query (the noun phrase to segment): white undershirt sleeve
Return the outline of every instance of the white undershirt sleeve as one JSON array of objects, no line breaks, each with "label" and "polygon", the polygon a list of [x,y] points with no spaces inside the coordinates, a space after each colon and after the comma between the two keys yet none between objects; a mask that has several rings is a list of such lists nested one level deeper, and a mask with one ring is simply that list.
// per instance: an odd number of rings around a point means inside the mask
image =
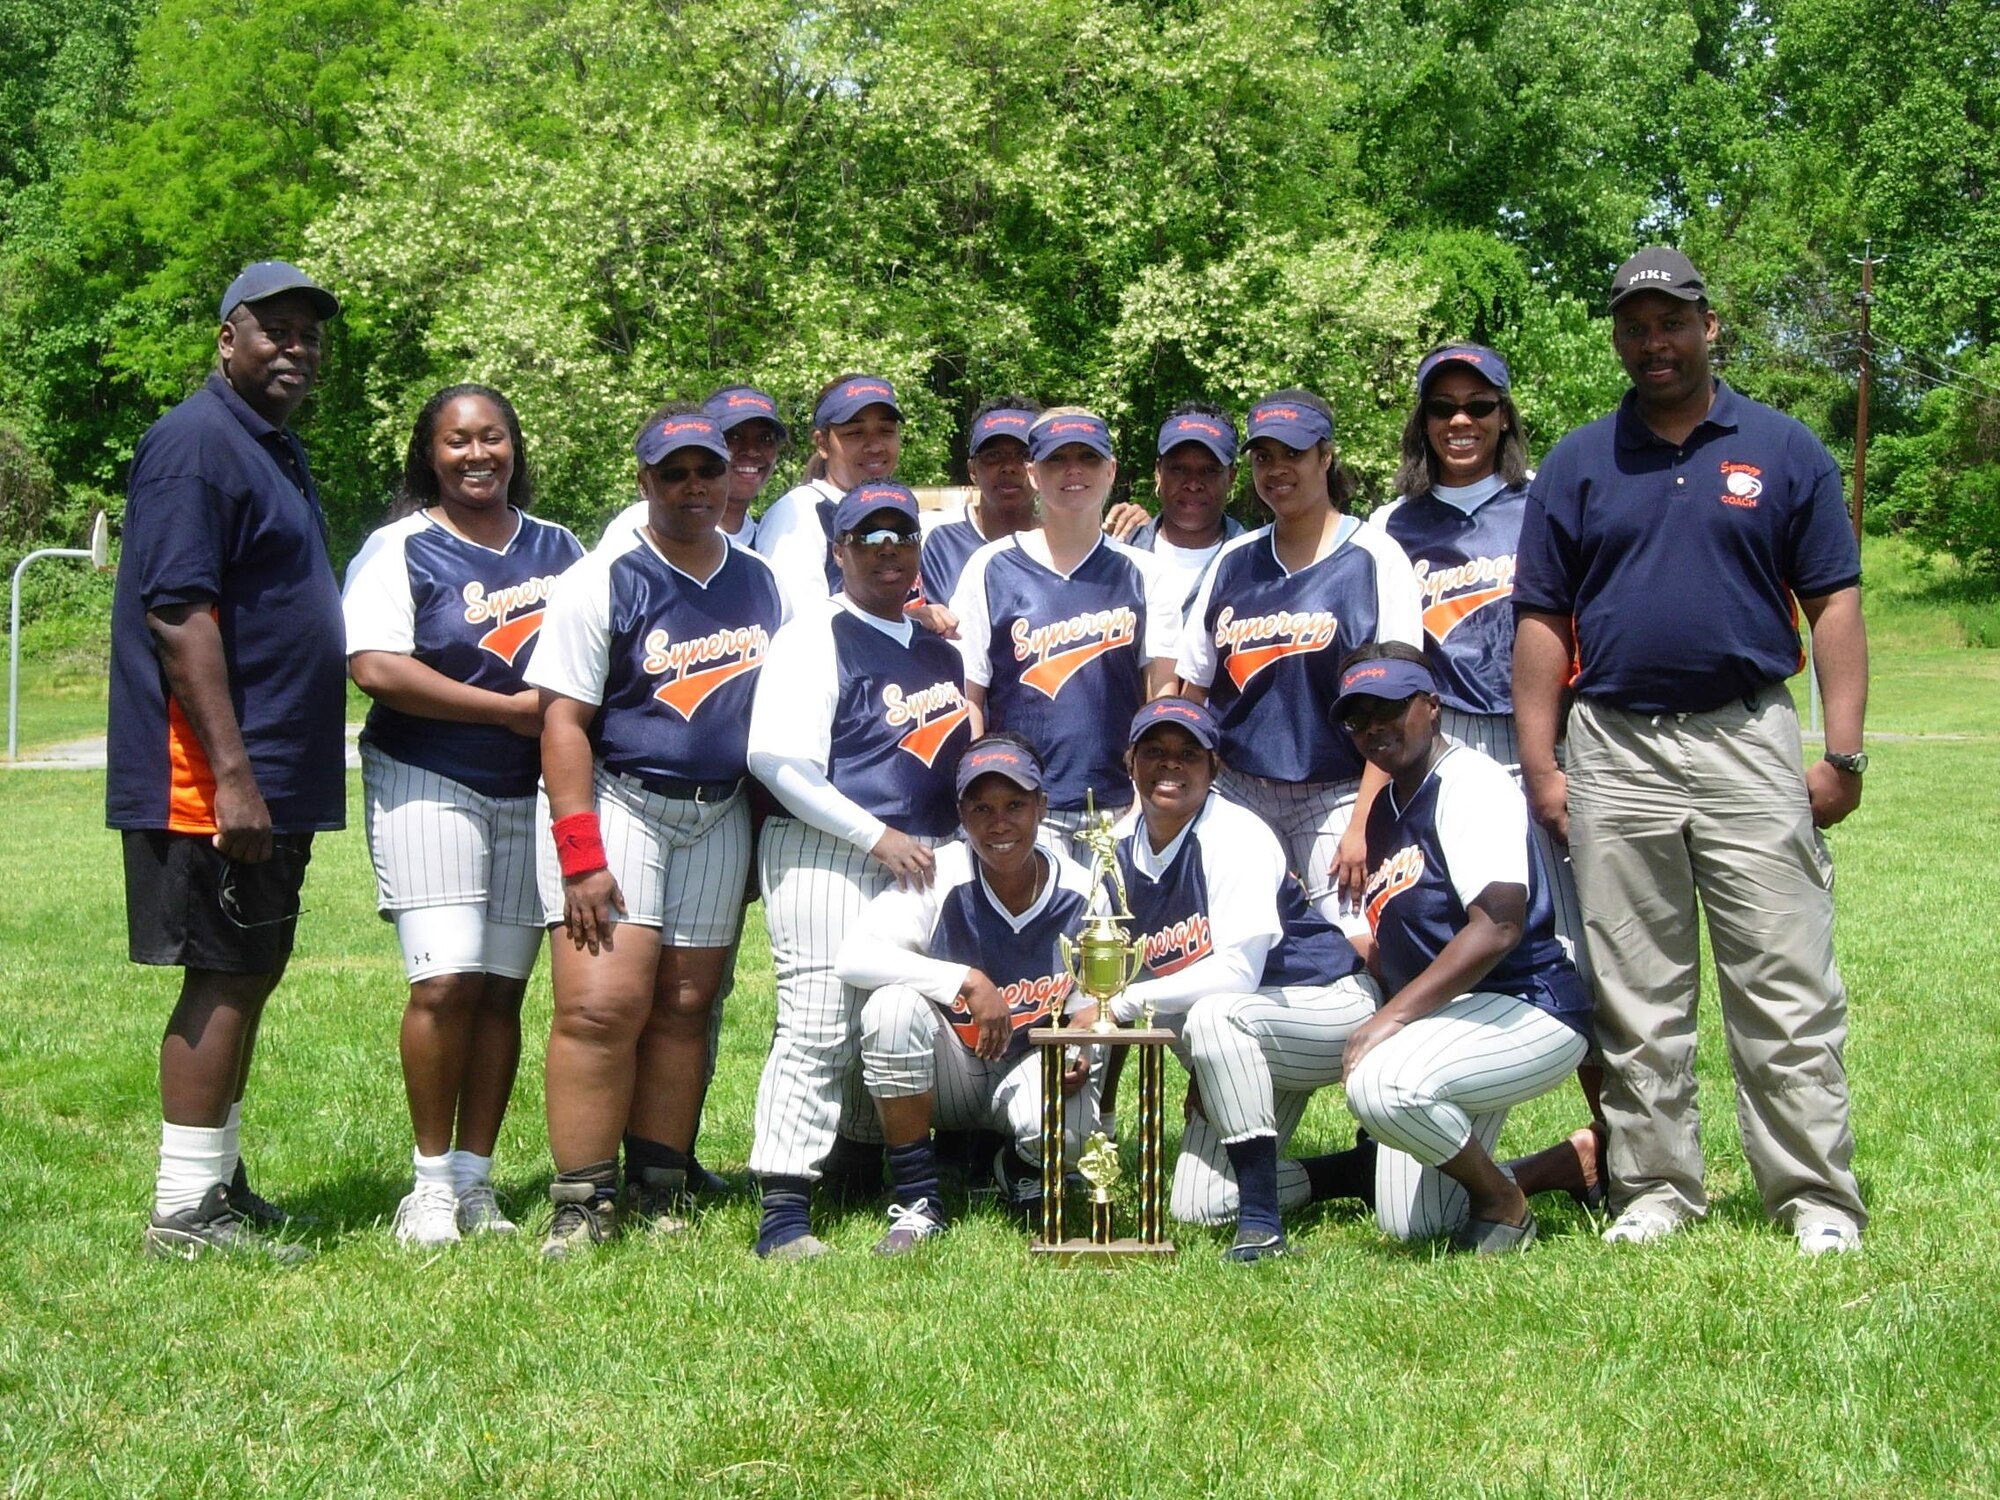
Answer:
[{"label": "white undershirt sleeve", "polygon": [[414,652],[414,605],[404,548],[409,529],[399,523],[373,533],[348,568],[342,602],[347,655],[374,650],[407,655]]},{"label": "white undershirt sleeve", "polygon": [[963,661],[966,680],[969,685],[989,686],[992,680],[991,649],[991,625],[986,587],[986,562],[990,555],[982,549],[969,560],[955,588],[949,607],[958,622],[958,639],[955,643]]},{"label": "white undershirt sleeve", "polygon": [[817,512],[818,502],[826,496],[813,484],[808,482],[787,492],[760,518],[754,548],[777,569],[798,602],[830,596],[825,570],[828,542]]},{"label": "white undershirt sleeve", "polygon": [[747,764],[750,771],[771,790],[792,815],[869,853],[879,841],[888,826],[837,790],[827,778],[832,723],[838,699],[839,669],[830,625],[832,602],[807,607],[775,636],[758,678],[749,727]]},{"label": "white undershirt sleeve", "polygon": [[1213,584],[1221,562],[1220,553],[1203,574],[1185,617],[1179,639],[1176,673],[1183,681],[1207,690],[1213,683],[1218,661],[1213,639],[1206,626],[1212,596]]},{"label": "white undershirt sleeve", "polygon": [[1119,544],[1121,552],[1137,561],[1145,580],[1146,596],[1146,618],[1142,651],[1146,661],[1163,660],[1177,668],[1182,636],[1182,606],[1185,601],[1185,592],[1179,575],[1153,555]]},{"label": "white undershirt sleeve", "polygon": [[1468,907],[1493,883],[1528,886],[1528,804],[1506,770],[1471,749],[1454,749],[1443,764],[1435,816],[1437,835],[1452,884],[1462,904]]},{"label": "white undershirt sleeve", "polygon": [[594,552],[585,555],[557,578],[551,592],[538,642],[523,676],[528,684],[590,705],[602,704],[610,663],[610,564],[616,553]]},{"label": "white undershirt sleeve", "polygon": [[956,997],[969,971],[967,966],[933,958],[925,951],[936,923],[939,906],[946,892],[939,884],[928,888],[908,890],[891,887],[870,901],[842,943],[835,960],[835,971],[842,982],[870,992],[892,984],[909,985],[940,1006],[947,1006]]},{"label": "white undershirt sleeve", "polygon": [[1190,835],[1198,839],[1209,900],[1211,953],[1175,973],[1136,982],[1113,1004],[1114,1017],[1126,1022],[1139,1016],[1149,1002],[1158,1013],[1180,1014],[1207,995],[1252,992],[1261,984],[1265,959],[1282,932],[1275,896],[1286,873],[1283,853],[1274,836],[1247,838],[1228,821],[1205,817]]},{"label": "white undershirt sleeve", "polygon": [[1352,540],[1371,554],[1375,565],[1378,615],[1376,641],[1398,641],[1420,648],[1424,646],[1421,592],[1412,563],[1402,548],[1384,529],[1362,526]]}]

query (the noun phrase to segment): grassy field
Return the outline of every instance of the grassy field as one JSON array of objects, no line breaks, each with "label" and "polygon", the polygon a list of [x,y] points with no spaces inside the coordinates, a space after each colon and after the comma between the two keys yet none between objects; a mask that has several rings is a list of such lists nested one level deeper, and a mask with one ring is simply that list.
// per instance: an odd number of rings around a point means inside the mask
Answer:
[{"label": "grassy field", "polygon": [[[861,1212],[824,1227],[838,1253],[812,1266],[766,1266],[749,1256],[755,1206],[739,1191],[676,1243],[624,1242],[581,1265],[541,1266],[528,1236],[426,1257],[399,1252],[384,1226],[407,1182],[409,1145],[395,1050],[401,975],[356,832],[322,838],[308,885],[300,951],[270,1014],[244,1136],[259,1184],[319,1220],[316,1262],[294,1273],[231,1264],[155,1265],[137,1255],[159,1127],[153,1066],[171,978],[125,965],[116,845],[100,823],[101,777],[83,772],[6,775],[0,861],[20,872],[0,932],[0,1493],[174,1495],[407,1493],[821,1495],[1959,1496],[2000,1494],[2000,1379],[1990,1341],[2000,1324],[2000,1020],[1991,875],[2000,858],[2000,707],[1987,654],[1946,643],[1951,626],[1915,606],[1876,620],[1877,706],[1907,705],[1906,733],[1965,737],[1878,742],[1864,809],[1835,835],[1860,1171],[1875,1218],[1862,1256],[1807,1264],[1761,1219],[1740,1158],[1721,1048],[1701,1058],[1715,1211],[1707,1224],[1646,1251],[1607,1248],[1568,1204],[1543,1201],[1544,1243],[1518,1262],[1481,1265],[1387,1244],[1358,1212],[1311,1210],[1295,1224],[1296,1258],[1246,1269],[1219,1265],[1222,1235],[1178,1228],[1179,1260],[1110,1278],[1028,1265],[1023,1236],[982,1201],[941,1244],[894,1264],[866,1254],[882,1225]],[[752,1097],[771,1022],[771,974],[752,932],[702,1152],[741,1184]],[[530,990],[527,1058],[497,1173],[533,1227],[547,1176],[538,1063],[550,1002],[541,975]],[[1567,1090],[1516,1112],[1503,1144],[1525,1150],[1574,1125],[1581,1109]],[[1301,1134],[1306,1150],[1343,1144],[1353,1128],[1337,1098],[1321,1097]],[[1935,687],[1905,690],[1936,655]]]}]

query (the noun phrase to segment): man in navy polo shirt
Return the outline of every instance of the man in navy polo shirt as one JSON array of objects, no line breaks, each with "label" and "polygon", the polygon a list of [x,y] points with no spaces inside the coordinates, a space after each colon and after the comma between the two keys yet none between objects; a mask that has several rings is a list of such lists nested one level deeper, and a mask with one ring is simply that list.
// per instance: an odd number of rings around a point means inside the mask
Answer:
[{"label": "man in navy polo shirt", "polygon": [[162,1149],[147,1252],[192,1258],[208,1250],[260,1252],[286,1263],[307,1258],[306,1249],[265,1235],[286,1216],[250,1190],[237,1146],[241,1107],[262,1008],[286,968],[314,832],[344,826],[344,630],[318,497],[302,445],[284,424],[311,391],[320,365],[322,323],[339,312],[338,300],[290,264],[260,261],[236,277],[221,302],[216,365],[202,388],[153,424],[133,456],[114,610],[108,741],[107,823],[123,833],[130,956],[135,963],[182,967],[182,988],[161,1047]]},{"label": "man in navy polo shirt", "polygon": [[[1620,1213],[1604,1238],[1621,1244],[1655,1241],[1705,1212],[1694,1071],[1699,908],[1705,912],[1738,1094],[1744,1148],[1767,1214],[1790,1227],[1805,1254],[1857,1249],[1865,1215],[1854,1175],[1845,1066],[1846,995],[1834,961],[1830,860],[1817,830],[1839,822],[1861,802],[1867,657],[1859,594],[1860,564],[1832,456],[1801,424],[1735,392],[1711,375],[1708,349],[1718,330],[1697,269],[1677,251],[1653,246],[1619,267],[1610,292],[1614,345],[1634,387],[1614,413],[1567,435],[1548,456],[1531,488],[1517,558],[1514,697],[1523,773],[1535,815],[1571,846],[1595,979],[1613,1200]],[[1826,757],[1803,772],[1799,729],[1785,680],[1802,667],[1794,604],[1809,619],[1826,710]],[[1555,745],[1574,650],[1575,676],[1565,775]]]}]

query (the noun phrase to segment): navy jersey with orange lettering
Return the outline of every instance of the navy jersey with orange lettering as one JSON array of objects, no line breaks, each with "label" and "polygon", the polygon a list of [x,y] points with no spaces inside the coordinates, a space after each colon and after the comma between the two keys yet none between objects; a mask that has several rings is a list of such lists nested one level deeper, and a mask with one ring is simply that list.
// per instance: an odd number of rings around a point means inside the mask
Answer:
[{"label": "navy jersey with orange lettering", "polygon": [[1471,747],[1450,745],[1405,807],[1399,805],[1393,785],[1384,789],[1371,810],[1366,831],[1368,870],[1363,906],[1375,936],[1384,989],[1393,996],[1425,970],[1468,921],[1468,908],[1492,884],[1524,885],[1527,891],[1527,912],[1521,941],[1476,984],[1479,990],[1515,996],[1588,1035],[1591,1005],[1588,990],[1557,937],[1548,879],[1532,839],[1525,800],[1506,769]]},{"label": "navy jersey with orange lettering", "polygon": [[749,713],[755,684],[772,639],[789,614],[787,598],[770,566],[755,554],[727,545],[714,572],[700,580],[672,565],[643,534],[623,552],[591,552],[564,576],[550,600],[542,641],[526,675],[530,684],[598,707],[589,730],[594,753],[608,769],[649,782],[727,782],[745,776]]},{"label": "navy jersey with orange lettering", "polygon": [[[472,542],[419,511],[374,532],[349,567],[343,599],[347,652],[381,651],[406,655],[455,681],[500,694],[521,693],[554,583],[583,553],[577,538],[561,526],[516,512],[515,534],[498,550]],[[539,743],[497,725],[465,723],[407,714],[378,701],[369,709],[361,740],[403,763],[435,772],[491,797],[532,795],[539,775]]]},{"label": "navy jersey with orange lettering", "polygon": [[839,679],[826,768],[827,779],[845,796],[888,825],[915,837],[946,836],[958,825],[951,770],[971,739],[962,665],[952,647],[934,634],[914,630],[905,647],[843,609],[831,621]]},{"label": "navy jersey with orange lettering", "polygon": [[1272,526],[1227,542],[1197,589],[1188,617],[1178,668],[1182,679],[1204,689],[1221,725],[1223,761],[1236,772],[1276,781],[1335,782],[1359,778],[1363,763],[1349,736],[1329,720],[1327,709],[1338,695],[1339,663],[1345,654],[1367,643],[1392,640],[1421,645],[1421,625],[1414,577],[1407,558],[1388,536],[1345,517],[1329,554],[1297,572],[1288,571],[1277,555]]},{"label": "navy jersey with orange lettering", "polygon": [[1443,702],[1467,714],[1496,715],[1512,713],[1511,677],[1514,625],[1511,603],[1516,550],[1527,499],[1526,489],[1505,485],[1469,512],[1432,494],[1396,501],[1371,515],[1368,524],[1382,528],[1410,558],[1418,584],[1429,653]]},{"label": "navy jersey with orange lettering", "polygon": [[985,687],[987,728],[1019,732],[1040,750],[1047,767],[1046,789],[1052,809],[1081,809],[1092,792],[1099,807],[1123,807],[1132,795],[1123,762],[1127,724],[1146,697],[1146,667],[1154,658],[1172,662],[1178,653],[1180,615],[1171,580],[1151,555],[1105,538],[1067,575],[1050,566],[1044,535],[1036,530],[1004,538],[979,549],[967,563],[952,601],[967,680]]}]

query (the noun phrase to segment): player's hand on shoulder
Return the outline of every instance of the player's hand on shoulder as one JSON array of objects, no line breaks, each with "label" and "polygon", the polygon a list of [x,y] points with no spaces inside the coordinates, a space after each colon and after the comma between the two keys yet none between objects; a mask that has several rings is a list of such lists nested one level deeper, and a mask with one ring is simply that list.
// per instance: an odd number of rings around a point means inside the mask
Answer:
[{"label": "player's hand on shoulder", "polygon": [[615,879],[607,868],[564,878],[564,929],[575,946],[594,955],[612,946],[617,919],[625,914],[627,908]]},{"label": "player's hand on shoulder", "polygon": [[1012,1028],[1006,1001],[993,981],[981,971],[975,968],[968,971],[959,992],[978,1030],[978,1040],[974,1050],[980,1058],[991,1061],[1004,1056],[1011,1038]]},{"label": "player's hand on shoulder", "polygon": [[1844,771],[1823,759],[1810,766],[1805,774],[1813,825],[1822,829],[1837,825],[1859,807],[1863,792],[1863,776]]},{"label": "player's hand on shoulder", "polygon": [[1568,841],[1567,775],[1558,768],[1541,772],[1523,772],[1524,787],[1531,812],[1536,821],[1549,831],[1556,840],[1566,845]]},{"label": "player's hand on shoulder", "polygon": [[1102,530],[1113,540],[1123,542],[1128,540],[1151,519],[1150,514],[1142,507],[1132,502],[1119,502],[1109,507],[1102,522]]},{"label": "player's hand on shoulder", "polygon": [[954,613],[942,604],[931,602],[906,610],[906,616],[920,627],[947,640],[959,640],[958,619]]},{"label": "player's hand on shoulder", "polygon": [[213,846],[226,858],[239,863],[254,864],[269,860],[273,851],[272,825],[268,808],[253,777],[246,768],[236,774],[217,778],[215,808],[217,831],[212,838]]},{"label": "player's hand on shoulder", "polygon": [[871,856],[895,877],[898,887],[905,890],[926,888],[931,884],[935,868],[934,857],[930,849],[919,841],[893,828],[885,830],[871,851]]}]

